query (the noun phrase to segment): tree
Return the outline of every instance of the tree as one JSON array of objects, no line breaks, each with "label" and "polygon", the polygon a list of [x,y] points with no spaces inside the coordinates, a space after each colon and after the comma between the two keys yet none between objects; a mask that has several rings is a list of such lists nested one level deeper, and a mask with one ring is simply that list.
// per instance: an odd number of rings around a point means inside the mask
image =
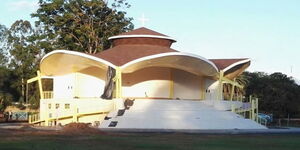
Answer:
[{"label": "tree", "polygon": [[0,24],[0,66],[5,66],[7,63],[7,57],[6,59],[7,54],[7,50],[5,48],[5,44],[7,40],[7,28],[3,25]]},{"label": "tree", "polygon": [[274,73],[270,75],[260,72],[256,72],[252,73],[246,72],[243,74],[248,78],[249,82],[246,87],[246,96],[252,95],[260,99],[259,108],[261,111],[265,111],[269,113],[273,113],[277,117],[286,117],[287,115],[294,116],[299,116],[300,114],[299,107],[300,109],[300,86],[296,84],[294,80],[286,75],[281,73]]},{"label": "tree", "polygon": [[17,92],[10,86],[12,81],[13,81],[14,77],[13,75],[12,77],[12,71],[7,68],[4,66],[0,66],[0,112],[3,112],[8,105],[10,105],[10,104],[13,99],[13,94]]},{"label": "tree", "polygon": [[78,51],[93,54],[101,51],[110,47],[111,43],[107,40],[111,36],[133,29],[133,25],[131,22],[132,18],[125,18],[126,12],[117,10],[119,8],[124,7],[128,8],[130,5],[123,0],[114,0],[112,7],[108,7],[108,3],[102,0],[40,0],[39,2],[40,8],[31,16],[40,19],[36,22],[36,26],[42,30],[44,34],[39,38],[44,39],[40,44],[46,53],[54,49],[64,49]]},{"label": "tree", "polygon": [[[225,100],[229,100],[231,97],[232,86],[234,86],[228,83],[224,83],[226,84],[223,84],[223,90],[224,98]],[[238,84],[243,86],[245,87],[248,83],[248,81],[245,75],[243,74],[238,75],[235,79],[235,80]],[[244,95],[245,93],[245,89],[243,88],[235,87],[234,90],[234,94],[238,96],[240,95]],[[235,98],[233,97],[232,97],[233,99]]]},{"label": "tree", "polygon": [[35,75],[37,68],[38,63],[41,57],[40,53],[41,53],[40,49],[37,45],[36,38],[36,32],[31,25],[29,21],[19,20],[15,22],[14,22],[10,28],[8,32],[8,40],[6,48],[9,50],[10,59],[9,61],[9,65],[10,69],[14,70],[14,73],[17,78],[13,83],[12,81],[12,85],[19,93],[19,100],[21,101],[25,101],[26,85],[26,81],[30,78]]},{"label": "tree", "polygon": [[1,113],[5,111],[3,110],[5,110],[7,106],[11,105],[12,99],[12,95],[8,93],[4,93],[0,92],[0,111]]},{"label": "tree", "polygon": [[7,106],[11,104],[12,98],[13,98],[11,93],[14,93],[14,90],[9,86],[11,82],[12,80],[13,82],[13,76],[11,76],[12,71],[7,68],[8,61],[7,56],[7,50],[5,47],[5,45],[7,41],[8,30],[5,26],[0,24],[0,112],[3,112]]}]

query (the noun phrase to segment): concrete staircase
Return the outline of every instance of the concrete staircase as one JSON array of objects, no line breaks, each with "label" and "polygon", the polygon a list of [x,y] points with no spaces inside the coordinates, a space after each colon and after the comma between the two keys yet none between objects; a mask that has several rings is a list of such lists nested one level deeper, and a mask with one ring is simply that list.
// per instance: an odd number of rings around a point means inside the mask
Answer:
[{"label": "concrete staircase", "polygon": [[117,112],[112,112],[107,116],[111,119],[105,120],[101,123],[100,128],[133,129],[200,129],[207,130],[214,129],[212,130],[225,129],[266,129],[266,127],[259,124],[251,120],[245,118],[230,111],[218,110],[204,102],[199,101],[179,100],[135,100],[133,105],[127,110],[123,114],[119,112],[119,117]]}]

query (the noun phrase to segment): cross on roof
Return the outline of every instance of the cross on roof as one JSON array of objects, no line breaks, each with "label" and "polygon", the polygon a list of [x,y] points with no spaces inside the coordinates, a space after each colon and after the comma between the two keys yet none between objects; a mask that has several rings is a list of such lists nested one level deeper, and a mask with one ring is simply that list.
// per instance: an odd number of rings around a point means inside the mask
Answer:
[{"label": "cross on roof", "polygon": [[142,26],[144,27],[145,26],[145,22],[149,21],[149,19],[147,17],[146,19],[143,13],[142,16],[142,17],[137,20],[141,21]]}]

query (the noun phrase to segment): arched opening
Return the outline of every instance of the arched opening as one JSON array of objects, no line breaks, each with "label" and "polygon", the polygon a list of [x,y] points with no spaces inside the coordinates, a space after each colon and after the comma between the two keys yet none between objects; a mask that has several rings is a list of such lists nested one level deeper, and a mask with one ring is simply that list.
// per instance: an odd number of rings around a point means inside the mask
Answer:
[{"label": "arched opening", "polygon": [[122,74],[122,85],[123,97],[131,98],[162,99],[203,99],[204,85],[203,81],[204,81],[203,77],[178,69],[171,68],[165,67],[149,67],[141,69],[134,71],[136,72]]}]

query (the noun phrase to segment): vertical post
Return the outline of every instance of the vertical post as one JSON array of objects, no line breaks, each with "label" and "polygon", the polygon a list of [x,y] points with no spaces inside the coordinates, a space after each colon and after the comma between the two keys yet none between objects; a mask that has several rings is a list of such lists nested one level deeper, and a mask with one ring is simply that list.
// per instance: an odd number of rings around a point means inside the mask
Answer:
[{"label": "vertical post", "polygon": [[235,112],[235,105],[233,103],[231,106],[231,111],[234,112]]},{"label": "vertical post", "polygon": [[171,68],[170,73],[170,82],[169,93],[169,97],[170,99],[174,99],[174,86],[173,73]]},{"label": "vertical post", "polygon": [[[233,99],[234,92],[235,86],[233,83],[232,85],[230,97],[230,101],[234,100]],[[236,81],[235,77],[234,79],[234,83]]]},{"label": "vertical post", "polygon": [[219,77],[219,89],[218,93],[219,91],[218,96],[218,100],[222,100],[223,90],[223,77],[224,73],[221,69]]},{"label": "vertical post", "polygon": [[204,84],[205,81],[202,76],[200,79],[200,99],[204,100],[205,98],[205,94],[204,89],[205,91],[205,84],[204,86],[205,82]]},{"label": "vertical post", "polygon": [[256,98],[256,119],[258,122],[258,98]]},{"label": "vertical post", "polygon": [[26,96],[25,103],[26,104],[30,103],[27,101],[29,101],[28,96],[28,89],[29,87],[27,82],[26,84],[26,94],[25,98]]},{"label": "vertical post", "polygon": [[44,116],[45,122],[45,126],[49,126],[49,119],[48,108],[44,109],[46,110]]},{"label": "vertical post", "polygon": [[76,107],[74,107],[73,120],[73,122],[78,122],[78,108]]},{"label": "vertical post", "polygon": [[116,98],[122,98],[122,73],[120,68],[118,66],[116,69],[116,76],[115,79],[116,77],[115,83],[116,81]]},{"label": "vertical post", "polygon": [[252,120],[256,121],[255,120],[255,100],[251,100],[251,113],[252,111],[251,116]]},{"label": "vertical post", "polygon": [[249,102],[251,106],[251,109],[249,111],[249,119],[253,120],[252,119],[252,100],[251,102],[252,96],[250,94],[249,98]]},{"label": "vertical post", "polygon": [[31,115],[28,116],[29,124],[33,123],[32,122],[31,117]]},{"label": "vertical post", "polygon": [[37,72],[38,82],[39,87],[40,97],[42,99],[44,99],[43,90],[42,86],[42,82],[41,77],[39,69]]}]

